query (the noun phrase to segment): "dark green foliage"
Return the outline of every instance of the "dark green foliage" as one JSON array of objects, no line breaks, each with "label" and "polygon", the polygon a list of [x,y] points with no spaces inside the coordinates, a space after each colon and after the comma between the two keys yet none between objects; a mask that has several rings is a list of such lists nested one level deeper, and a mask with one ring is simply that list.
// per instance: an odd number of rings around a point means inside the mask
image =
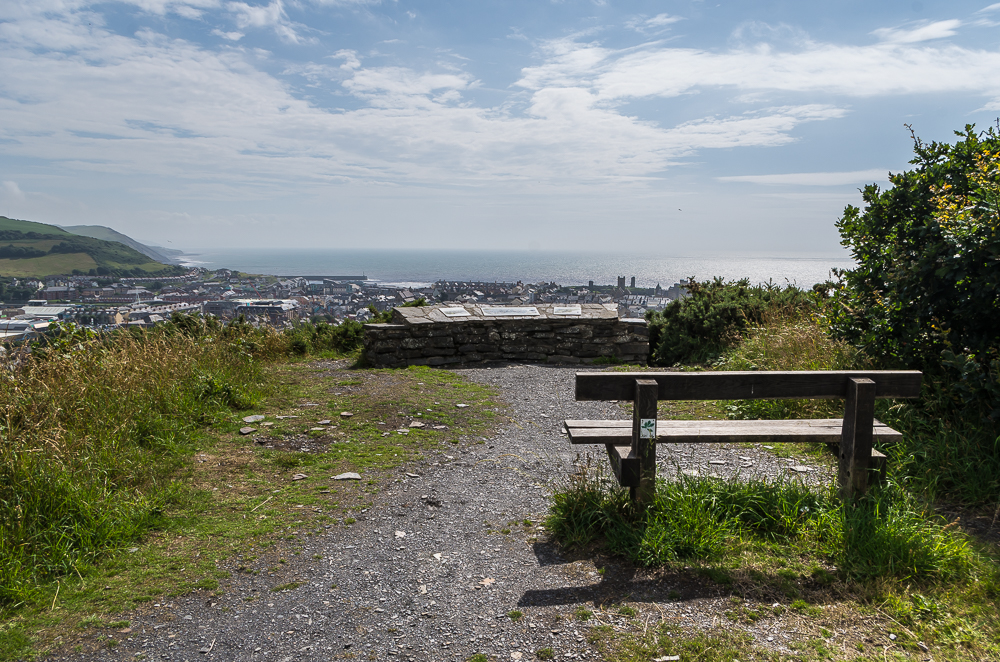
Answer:
[{"label": "dark green foliage", "polygon": [[338,325],[321,322],[316,323],[306,322],[297,325],[286,333],[290,338],[290,349],[293,354],[304,355],[312,353],[329,352],[344,354],[351,352],[360,347],[363,339],[363,324],[353,320],[346,320]]},{"label": "dark green foliage", "polygon": [[940,487],[965,501],[993,500],[1000,492],[1000,176],[1000,135],[993,129],[977,134],[969,124],[954,145],[914,139],[914,169],[890,176],[893,188],[883,191],[873,184],[863,189],[864,210],[848,206],[838,224],[844,245],[850,248],[858,266],[841,274],[846,287],[837,292],[831,312],[830,332],[862,348],[880,367],[921,369],[928,387],[920,403],[887,413],[888,421],[909,434],[905,460],[926,486]]},{"label": "dark green foliage", "polygon": [[374,324],[391,323],[393,312],[391,308],[384,311],[379,311],[371,304],[367,309],[374,315],[369,322]]},{"label": "dark green foliage", "polygon": [[692,277],[688,297],[672,302],[662,312],[647,312],[650,336],[651,362],[660,365],[673,365],[677,363],[696,363],[709,361],[739,340],[750,326],[761,324],[768,314],[808,309],[814,304],[815,296],[794,286],[781,287],[771,283],[751,287],[748,279],[727,282],[721,278],[697,283]]},{"label": "dark green foliage", "polygon": [[[1000,150],[1000,138],[993,129],[978,135],[970,124],[955,145],[915,140],[914,169],[891,176],[892,188],[882,192],[875,184],[864,188],[865,210],[848,205],[838,224],[844,245],[849,247],[859,266],[842,274],[846,286],[830,325],[833,332],[861,346],[870,356],[887,366],[919,369],[937,375],[947,375],[961,383],[955,395],[968,404],[982,397],[1000,406],[1000,322],[1000,212],[996,205],[996,183],[977,181],[979,175],[991,175],[990,165],[982,162]],[[974,211],[963,219],[942,208],[942,195],[966,202]]]},{"label": "dark green foliage", "polygon": [[46,255],[46,252],[30,246],[16,246],[11,243],[6,246],[0,246],[0,259],[20,259],[42,257]]},{"label": "dark green foliage", "polygon": [[0,300],[7,302],[18,302],[30,300],[35,295],[36,290],[27,287],[22,285],[14,286],[14,279],[5,279],[0,281]]}]

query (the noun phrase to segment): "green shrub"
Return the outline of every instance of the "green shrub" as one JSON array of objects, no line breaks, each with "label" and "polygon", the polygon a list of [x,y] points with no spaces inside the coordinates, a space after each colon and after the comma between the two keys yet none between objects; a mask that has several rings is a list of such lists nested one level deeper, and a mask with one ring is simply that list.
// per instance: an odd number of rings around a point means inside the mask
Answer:
[{"label": "green shrub", "polygon": [[953,498],[972,502],[994,501],[1000,494],[1000,323],[1000,231],[1000,135],[992,128],[978,135],[969,124],[954,145],[914,139],[914,169],[890,176],[892,187],[883,191],[873,184],[863,189],[864,211],[849,205],[838,223],[844,245],[850,248],[858,266],[842,273],[844,284],[831,308],[831,332],[863,349],[879,367],[921,369],[926,376],[922,401],[889,410],[882,419],[908,433],[903,458],[907,471],[927,489],[943,489]]},{"label": "green shrub", "polygon": [[363,339],[363,324],[353,320],[346,320],[338,325],[330,324],[323,322],[314,323],[310,322],[301,323],[286,331],[285,335],[289,340],[289,349],[292,354],[303,355],[314,353],[330,352],[338,354],[344,354],[352,352],[361,346]]},{"label": "green shrub", "polygon": [[748,279],[727,282],[719,277],[711,281],[697,282],[692,279],[688,296],[671,303],[663,311],[647,313],[650,337],[651,362],[661,365],[704,362],[714,359],[727,348],[738,342],[749,327],[761,324],[767,315],[782,311],[786,313],[809,310],[815,305],[816,295],[790,285],[783,288],[770,283],[751,287]]}]

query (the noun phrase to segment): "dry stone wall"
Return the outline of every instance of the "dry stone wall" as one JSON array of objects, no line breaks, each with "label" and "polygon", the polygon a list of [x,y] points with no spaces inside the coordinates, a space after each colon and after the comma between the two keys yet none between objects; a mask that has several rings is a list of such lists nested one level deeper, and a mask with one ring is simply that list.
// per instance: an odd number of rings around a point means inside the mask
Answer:
[{"label": "dry stone wall", "polygon": [[600,358],[645,364],[649,350],[647,325],[642,319],[619,319],[616,305],[585,304],[569,306],[548,304],[514,307],[491,306],[478,304],[438,304],[429,306],[394,309],[392,322],[387,324],[365,324],[364,329],[364,349],[368,362],[375,367],[400,367],[410,365],[452,365],[504,360],[557,363],[588,364]]}]

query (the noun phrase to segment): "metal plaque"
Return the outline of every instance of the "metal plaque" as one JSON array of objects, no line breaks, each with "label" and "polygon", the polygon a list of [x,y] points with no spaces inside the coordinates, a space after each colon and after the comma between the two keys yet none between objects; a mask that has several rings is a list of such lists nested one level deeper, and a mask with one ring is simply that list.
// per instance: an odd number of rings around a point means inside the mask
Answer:
[{"label": "metal plaque", "polygon": [[536,307],[490,307],[482,306],[481,311],[484,316],[539,316],[540,314]]},{"label": "metal plaque", "polygon": [[643,439],[656,439],[656,418],[653,419],[640,419],[639,436]]},{"label": "metal plaque", "polygon": [[553,307],[553,315],[582,315],[582,307],[578,304],[574,305],[558,306]]},{"label": "metal plaque", "polygon": [[463,307],[457,307],[453,308],[443,308],[438,310],[447,317],[458,317],[471,316],[471,313]]}]

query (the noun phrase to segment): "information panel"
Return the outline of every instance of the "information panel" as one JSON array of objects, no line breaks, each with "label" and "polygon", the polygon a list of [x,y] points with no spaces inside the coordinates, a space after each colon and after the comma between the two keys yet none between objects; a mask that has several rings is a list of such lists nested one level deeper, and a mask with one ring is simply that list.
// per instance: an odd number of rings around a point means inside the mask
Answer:
[{"label": "information panel", "polygon": [[536,307],[491,307],[481,306],[481,311],[484,316],[539,316],[540,314]]}]

